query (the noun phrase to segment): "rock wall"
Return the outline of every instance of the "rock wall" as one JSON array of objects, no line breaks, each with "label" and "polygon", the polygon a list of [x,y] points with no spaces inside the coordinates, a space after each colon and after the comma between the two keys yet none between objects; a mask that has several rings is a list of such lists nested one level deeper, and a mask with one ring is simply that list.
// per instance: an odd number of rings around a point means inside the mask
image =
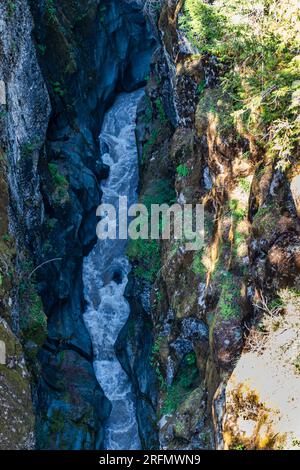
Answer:
[{"label": "rock wall", "polygon": [[[1,146],[7,154],[7,177],[3,176],[3,185],[10,190],[10,215],[11,233],[17,244],[17,260],[12,259],[11,264],[16,265],[19,279],[8,286],[3,303],[13,313],[8,314],[11,327],[22,342],[30,375],[25,383],[27,404],[31,384],[37,417],[36,422],[37,447],[45,449],[99,449],[102,444],[102,425],[109,413],[110,406],[95,378],[92,363],[92,349],[90,340],[82,320],[83,303],[81,270],[83,258],[95,243],[96,209],[101,199],[99,184],[108,171],[99,158],[98,137],[104,112],[120,90],[130,91],[144,83],[155,42],[137,1],[118,2],[113,0],[106,2],[98,0],[72,2],[48,0],[39,2],[5,2],[1,4],[1,85],[1,103],[5,83],[6,100],[1,109]],[[17,445],[23,448],[33,432],[34,415],[28,412],[27,427]],[[8,213],[8,198],[3,196],[3,212]],[[14,289],[15,300],[11,309],[10,289]]]},{"label": "rock wall", "polygon": [[[227,106],[226,97],[221,92],[212,58],[198,56],[179,27],[177,22],[183,1],[165,2],[159,24],[163,47],[155,55],[147,91],[148,99],[144,142],[141,161],[141,202],[175,202],[170,192],[164,193],[166,187],[175,188],[178,203],[203,203],[205,210],[205,246],[198,252],[187,252],[183,243],[163,241],[157,246],[142,244],[137,251],[131,250],[135,279],[144,286],[138,298],[141,304],[150,295],[150,309],[154,327],[155,338],[151,361],[156,370],[159,385],[158,410],[160,446],[166,449],[230,448],[239,449],[296,448],[299,442],[297,427],[293,418],[299,381],[296,365],[299,357],[298,330],[295,313],[299,307],[299,225],[296,181],[299,170],[299,157],[296,152],[291,170],[283,172],[257,147],[252,136],[238,131],[226,118]],[[285,327],[288,332],[282,343],[281,354],[274,354],[274,347]],[[280,389],[274,404],[268,382],[271,375],[274,390]],[[289,392],[285,386],[287,380],[294,384]],[[274,362],[269,375],[263,372],[270,369],[271,356]],[[261,363],[258,371],[248,365]],[[284,368],[290,371],[288,380]],[[151,267],[156,255],[157,264]],[[160,190],[161,200],[156,199]],[[276,303],[280,297],[280,309]],[[148,276],[142,273],[148,269]]]},{"label": "rock wall", "polygon": [[[6,449],[31,449],[35,444],[34,432],[35,420],[31,395],[31,377],[26,366],[20,340],[23,315],[28,314],[28,321],[34,329],[37,323],[29,311],[25,312],[20,302],[18,291],[23,282],[23,275],[20,265],[25,259],[25,246],[32,239],[38,240],[38,230],[44,216],[44,206],[39,190],[40,178],[38,170],[39,154],[43,155],[45,138],[50,110],[49,97],[38,64],[34,46],[31,40],[32,20],[26,1],[21,0],[14,2],[2,2],[0,8],[0,78],[2,91],[1,102],[1,131],[0,138],[1,172],[1,287],[0,339],[5,343],[4,364],[0,364],[1,416],[0,447]],[[37,321],[45,319],[43,312],[36,309]],[[29,142],[35,143],[29,156]],[[16,261],[16,247],[19,255]],[[26,305],[29,310],[31,301]]]}]

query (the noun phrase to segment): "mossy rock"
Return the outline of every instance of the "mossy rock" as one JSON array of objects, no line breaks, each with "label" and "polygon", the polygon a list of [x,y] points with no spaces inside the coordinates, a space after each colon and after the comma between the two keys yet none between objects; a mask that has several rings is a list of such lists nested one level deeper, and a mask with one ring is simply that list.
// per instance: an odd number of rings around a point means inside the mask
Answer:
[{"label": "mossy rock", "polygon": [[6,352],[6,356],[9,357],[14,357],[17,359],[19,359],[22,353],[22,348],[20,343],[18,339],[14,336],[12,332],[6,323],[2,320],[0,322],[0,340],[4,342],[5,344]]},{"label": "mossy rock", "polygon": [[[4,365],[0,365],[0,378],[1,390],[0,413],[0,450],[13,450],[32,449],[34,446],[34,425],[35,421],[31,398],[30,384],[28,376],[23,368],[11,369]],[[8,349],[11,353],[12,340],[8,342]]]}]

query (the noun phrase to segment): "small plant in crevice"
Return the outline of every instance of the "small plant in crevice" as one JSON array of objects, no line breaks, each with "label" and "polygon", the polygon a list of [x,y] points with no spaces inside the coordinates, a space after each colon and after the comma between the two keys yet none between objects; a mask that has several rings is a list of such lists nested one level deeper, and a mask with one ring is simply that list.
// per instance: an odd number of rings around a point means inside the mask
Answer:
[{"label": "small plant in crevice", "polygon": [[186,164],[181,164],[176,168],[177,174],[181,177],[187,177],[189,175],[190,171],[190,170]]},{"label": "small plant in crevice", "polygon": [[223,277],[222,288],[218,306],[220,313],[221,317],[227,320],[238,317],[240,313],[239,301],[241,294],[240,295],[241,288],[233,274],[227,272]]},{"label": "small plant in crevice", "polygon": [[251,193],[250,192],[251,184],[248,179],[244,178],[241,178],[239,182],[239,185],[243,191],[247,194]]},{"label": "small plant in crevice", "polygon": [[48,166],[49,171],[51,175],[54,186],[54,202],[57,204],[62,204],[66,203],[69,199],[69,183],[65,176],[59,171],[57,164],[53,163],[49,163]]},{"label": "small plant in crevice", "polygon": [[25,143],[20,146],[20,151],[21,157],[27,158],[31,157],[34,152],[38,150],[39,150],[41,144],[39,140],[40,139],[34,138]]},{"label": "small plant in crevice", "polygon": [[156,374],[158,382],[159,388],[161,391],[166,389],[166,382],[161,372],[159,363],[160,355],[160,350],[162,345],[164,341],[164,337],[162,335],[158,335],[156,338],[152,348],[151,356],[150,360],[150,364],[153,368]]},{"label": "small plant in crevice", "polygon": [[35,367],[36,356],[40,347],[42,347],[47,335],[47,318],[44,312],[41,298],[36,289],[34,278],[30,276],[33,270],[33,266],[31,262],[25,259],[21,264],[20,269],[20,280],[18,290],[18,294],[21,314],[20,317],[20,324],[21,336],[24,342],[29,345],[35,345],[35,347],[25,348],[25,352],[31,366]]},{"label": "small plant in crevice", "polygon": [[57,17],[57,10],[53,0],[46,0],[46,12],[51,22],[52,22],[56,21]]},{"label": "small plant in crevice", "polygon": [[167,121],[168,120],[166,115],[164,109],[162,102],[160,98],[157,98],[155,101],[155,103],[157,110],[159,118],[161,124],[165,124]]},{"label": "small plant in crevice", "polygon": [[107,9],[106,5],[102,4],[99,8],[99,18],[100,24],[104,24],[105,20],[105,16]]},{"label": "small plant in crevice", "polygon": [[130,240],[127,251],[127,256],[133,261],[135,261],[136,265],[134,268],[134,274],[138,277],[150,282],[153,282],[160,268],[160,249],[158,240],[149,240],[140,239],[136,240]]},{"label": "small plant in crevice", "polygon": [[41,54],[42,55],[44,56],[46,52],[47,48],[47,46],[43,44],[37,44],[37,48],[38,50]]},{"label": "small plant in crevice", "polygon": [[66,92],[66,91],[63,87],[61,83],[57,81],[50,81],[50,83],[53,89],[54,93],[58,95],[59,97],[63,98],[65,96]]},{"label": "small plant in crevice", "polygon": [[203,249],[199,252],[195,253],[192,265],[192,270],[196,275],[200,276],[202,280],[206,280],[205,279],[207,272],[207,270],[202,261],[203,253],[204,249]]},{"label": "small plant in crevice", "polygon": [[196,92],[198,96],[202,95],[202,94],[204,91],[206,87],[206,81],[204,80],[202,80],[197,87],[197,88]]},{"label": "small plant in crevice", "polygon": [[191,393],[199,384],[199,372],[196,363],[196,358],[195,353],[190,353],[185,356],[182,362],[172,384],[166,387],[164,392],[163,403],[162,407],[160,411],[162,415],[175,413],[176,411],[183,401],[187,399]]},{"label": "small plant in crevice", "polygon": [[11,0],[9,0],[8,3],[7,8],[8,6],[8,13],[10,17],[12,17],[16,11],[17,6],[15,1]]}]

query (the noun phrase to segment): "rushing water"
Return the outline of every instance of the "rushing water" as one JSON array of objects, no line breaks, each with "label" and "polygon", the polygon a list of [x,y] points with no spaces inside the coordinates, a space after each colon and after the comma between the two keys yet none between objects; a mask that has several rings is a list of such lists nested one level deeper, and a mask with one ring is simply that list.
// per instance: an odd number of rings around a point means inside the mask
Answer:
[{"label": "rushing water", "polygon": [[[125,450],[140,449],[140,442],[136,417],[135,399],[130,381],[121,366],[115,354],[114,348],[118,335],[128,318],[130,311],[129,305],[124,296],[130,270],[129,262],[125,254],[126,240],[114,240],[98,241],[94,249],[84,261],[83,275],[84,291],[87,306],[84,316],[84,320],[92,340],[94,355],[94,367],[97,379],[105,394],[112,403],[112,412],[106,424],[104,445],[106,450]],[[100,136],[100,144],[103,162],[110,166],[110,176],[101,186],[103,192],[102,203],[116,204],[119,196],[127,196],[129,204],[136,202],[137,197],[136,193],[138,181],[138,161],[135,131],[136,112],[138,103],[143,94],[143,90],[139,90],[132,93],[123,93],[119,95],[111,109],[106,113]]]}]

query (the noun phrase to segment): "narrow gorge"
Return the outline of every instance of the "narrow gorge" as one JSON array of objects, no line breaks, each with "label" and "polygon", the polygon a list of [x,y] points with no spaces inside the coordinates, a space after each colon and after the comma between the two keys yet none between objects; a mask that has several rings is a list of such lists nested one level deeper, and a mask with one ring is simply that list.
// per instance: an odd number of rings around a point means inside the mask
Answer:
[{"label": "narrow gorge", "polygon": [[[267,450],[300,449],[300,222],[299,110],[300,106],[300,14],[298,0],[214,0],[2,0],[0,10],[0,450]],[[203,205],[205,241],[200,250],[186,250],[186,239],[98,239],[96,229],[105,214],[98,213],[100,204],[118,205],[119,196],[127,196],[129,205],[140,202],[150,212],[155,205]]]}]

